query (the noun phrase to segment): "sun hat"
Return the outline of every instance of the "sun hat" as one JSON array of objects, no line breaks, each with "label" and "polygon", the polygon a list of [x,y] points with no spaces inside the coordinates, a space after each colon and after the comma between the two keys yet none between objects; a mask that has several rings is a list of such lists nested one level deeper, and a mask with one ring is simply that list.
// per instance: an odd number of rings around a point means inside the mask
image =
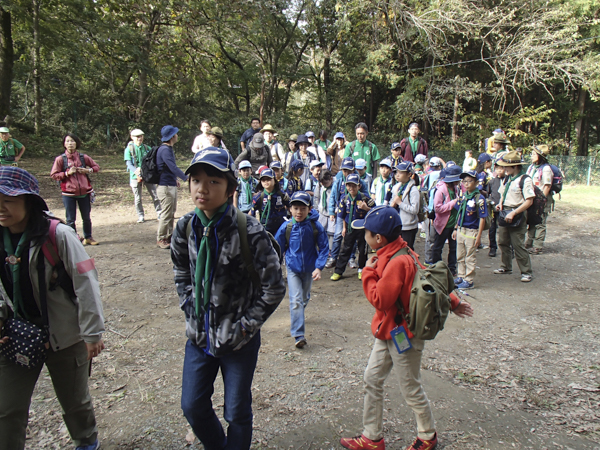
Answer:
[{"label": "sun hat", "polygon": [[140,129],[134,129],[130,132],[130,136],[133,137],[143,136],[144,134],[144,132]]},{"label": "sun hat", "polygon": [[401,146],[399,142],[395,142],[391,144],[391,150],[395,150],[401,148]]},{"label": "sun hat", "polygon": [[319,160],[315,160],[311,162],[310,162],[309,166],[311,170],[315,167],[322,166],[325,164],[321,161]]},{"label": "sun hat", "polygon": [[531,147],[533,151],[534,152],[541,156],[545,158],[550,154],[550,151],[549,146],[544,144],[545,145],[537,145],[539,146],[534,145]]},{"label": "sun hat", "polygon": [[414,171],[413,170],[414,168],[412,163],[408,161],[403,161],[401,162],[395,166],[395,170],[398,171],[405,171],[410,173]]},{"label": "sun hat", "polygon": [[167,142],[171,140],[179,131],[179,129],[178,128],[171,125],[165,125],[161,130],[161,138],[162,142]]},{"label": "sun hat", "polygon": [[345,139],[345,136],[343,132],[337,132],[334,137],[334,139]]},{"label": "sun hat", "polygon": [[423,164],[427,159],[427,157],[425,155],[421,154],[417,154],[414,159],[416,164]]},{"label": "sun hat", "polygon": [[247,160],[243,160],[239,165],[238,168],[239,170],[247,168],[252,168],[251,162]]},{"label": "sun hat", "polygon": [[397,227],[401,226],[401,221],[400,216],[396,210],[389,206],[381,205],[373,208],[367,213],[364,219],[357,219],[352,222],[352,228],[357,229],[366,229],[373,233],[385,236],[390,235]]},{"label": "sun hat", "polygon": [[493,137],[494,143],[509,144],[510,144],[510,140],[509,140],[504,132],[500,132],[502,133],[495,133]]},{"label": "sun hat", "polygon": [[347,157],[342,160],[341,169],[352,170],[356,169],[355,168],[355,163],[352,157]]},{"label": "sun hat", "polygon": [[506,151],[501,151],[494,153],[493,158],[494,164],[498,164],[498,161],[502,159],[508,152],[508,151],[504,150]]},{"label": "sun hat", "polygon": [[234,161],[231,155],[227,150],[214,147],[208,147],[195,154],[191,162],[190,166],[186,169],[185,174],[189,174],[192,170],[194,166],[201,164],[207,164],[217,169],[222,172],[233,171],[235,170],[235,166]]},{"label": "sun hat", "polygon": [[273,133],[277,132],[276,131],[270,124],[266,124],[260,131],[260,133],[264,133],[265,131],[269,131]]},{"label": "sun hat", "polygon": [[366,160],[365,160],[361,158],[355,161],[355,167],[357,170],[361,170],[366,168]]},{"label": "sun hat", "polygon": [[436,157],[432,157],[430,160],[429,165],[433,167],[438,167],[442,165],[440,158]]},{"label": "sun hat", "polygon": [[391,169],[393,168],[392,162],[391,159],[387,158],[384,158],[379,162],[379,166],[385,166]]},{"label": "sun hat", "polygon": [[311,207],[311,198],[309,194],[304,191],[296,191],[292,196],[290,200],[290,204],[293,204],[294,202],[298,202],[302,203],[307,206]]},{"label": "sun hat", "polygon": [[311,137],[315,137],[315,134],[311,131],[307,131],[305,134],[305,135],[307,138]]},{"label": "sun hat", "polygon": [[211,134],[221,138],[223,137],[223,132],[221,128],[217,127],[212,127],[211,130],[206,133],[206,134],[210,135]]},{"label": "sun hat", "polygon": [[524,161],[522,160],[520,155],[515,151],[512,151],[505,154],[498,160],[496,164],[502,166],[515,166],[524,164]]},{"label": "sun hat", "polygon": [[256,149],[261,148],[264,146],[264,135],[260,132],[256,132],[258,133],[255,133],[250,144],[250,146],[251,146]]},{"label": "sun hat", "polygon": [[475,179],[477,179],[477,174],[476,170],[469,170],[462,173],[461,172],[460,179],[463,179],[467,177],[471,177]]},{"label": "sun hat", "polygon": [[269,168],[273,169],[277,168],[278,169],[282,169],[282,165],[280,161],[274,161],[270,164]]},{"label": "sun hat", "polygon": [[460,181],[460,176],[462,172],[462,170],[460,166],[454,165],[455,166],[446,167],[445,170],[445,176],[443,180],[446,183],[451,183]]},{"label": "sun hat", "polygon": [[478,157],[477,161],[480,163],[484,163],[490,161],[492,161],[492,156],[487,153],[481,153]]},{"label": "sun hat", "polygon": [[39,194],[39,184],[37,179],[32,174],[21,168],[13,166],[0,166],[0,193],[10,197],[14,197],[22,195],[34,195],[42,202],[44,210],[48,210],[47,204]]},{"label": "sun hat", "polygon": [[361,184],[360,183],[360,178],[358,174],[350,174],[346,179],[345,183],[347,184],[349,183],[357,185]]},{"label": "sun hat", "polygon": [[296,142],[298,138],[298,135],[297,134],[293,134],[289,136],[288,142],[291,141]]},{"label": "sun hat", "polygon": [[304,134],[302,134],[298,136],[296,141],[296,145],[303,144],[310,144],[306,135]]},{"label": "sun hat", "polygon": [[274,180],[275,176],[274,172],[270,169],[267,168],[267,169],[262,170],[260,173],[260,177],[261,179],[264,177],[273,178]]}]

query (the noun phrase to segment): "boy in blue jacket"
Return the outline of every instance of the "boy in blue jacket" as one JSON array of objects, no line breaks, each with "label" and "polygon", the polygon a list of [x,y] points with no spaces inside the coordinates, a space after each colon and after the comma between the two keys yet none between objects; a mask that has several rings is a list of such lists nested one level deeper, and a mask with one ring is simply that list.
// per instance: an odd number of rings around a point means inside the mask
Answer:
[{"label": "boy in blue jacket", "polygon": [[290,212],[292,216],[291,220],[281,225],[275,237],[281,248],[285,253],[289,291],[291,326],[291,335],[295,340],[295,346],[302,349],[307,343],[305,336],[305,320],[304,311],[310,298],[310,292],[312,281],[321,279],[321,272],[325,265],[329,251],[328,238],[326,232],[318,220],[320,215],[317,210],[311,209],[311,196],[302,190],[292,195]]}]

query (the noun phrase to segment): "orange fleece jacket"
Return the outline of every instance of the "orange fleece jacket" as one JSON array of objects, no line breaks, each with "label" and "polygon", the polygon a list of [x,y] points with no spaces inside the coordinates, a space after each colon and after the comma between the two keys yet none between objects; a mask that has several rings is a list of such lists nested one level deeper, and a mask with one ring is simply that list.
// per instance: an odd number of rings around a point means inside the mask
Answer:
[{"label": "orange fleece jacket", "polygon": [[[390,332],[397,326],[395,319],[398,313],[395,303],[397,299],[401,298],[405,311],[409,311],[410,294],[416,270],[414,262],[409,255],[401,255],[395,258],[390,262],[391,257],[402,248],[407,247],[407,243],[402,238],[398,239],[384,246],[377,251],[378,260],[375,268],[365,267],[362,273],[363,289],[368,300],[376,309],[371,326],[372,332],[375,337],[382,340],[391,340]],[[455,295],[451,293],[451,308],[455,309],[460,301]],[[409,338],[413,337],[404,319],[400,318],[401,323],[405,328]],[[417,253],[413,252],[414,256],[418,258]]]}]

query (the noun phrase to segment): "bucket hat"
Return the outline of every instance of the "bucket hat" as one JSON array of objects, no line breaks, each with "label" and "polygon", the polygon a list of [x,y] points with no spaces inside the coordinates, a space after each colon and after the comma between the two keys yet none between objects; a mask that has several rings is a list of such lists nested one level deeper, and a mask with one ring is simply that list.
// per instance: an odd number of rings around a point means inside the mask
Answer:
[{"label": "bucket hat", "polygon": [[250,144],[251,148],[258,149],[264,147],[264,135],[260,132],[256,132],[258,133],[255,133]]},{"label": "bucket hat", "polygon": [[271,131],[269,132],[275,133],[276,131],[270,124],[266,124],[260,131],[262,133],[264,133],[266,131]]},{"label": "bucket hat", "polygon": [[220,138],[223,138],[223,132],[221,128],[217,127],[212,127],[211,130],[206,133],[207,134],[211,134],[216,136]]},{"label": "bucket hat", "polygon": [[0,166],[0,193],[10,197],[14,197],[22,195],[34,195],[43,203],[44,210],[48,210],[47,204],[39,194],[39,184],[37,179],[31,174],[25,170],[14,166]]},{"label": "bucket hat", "polygon": [[162,142],[167,142],[171,140],[179,131],[179,129],[178,128],[171,125],[165,125],[161,130],[161,138]]},{"label": "bucket hat", "polygon": [[144,136],[144,132],[140,129],[133,129],[130,133],[131,136],[133,137]]},{"label": "bucket hat", "polygon": [[306,144],[310,144],[306,135],[304,134],[302,134],[297,137],[296,144],[297,145],[304,143]]},{"label": "bucket hat", "polygon": [[451,183],[460,181],[460,176],[462,172],[462,170],[459,166],[455,165],[454,166],[446,167],[445,170],[445,176],[443,180],[446,183]]}]

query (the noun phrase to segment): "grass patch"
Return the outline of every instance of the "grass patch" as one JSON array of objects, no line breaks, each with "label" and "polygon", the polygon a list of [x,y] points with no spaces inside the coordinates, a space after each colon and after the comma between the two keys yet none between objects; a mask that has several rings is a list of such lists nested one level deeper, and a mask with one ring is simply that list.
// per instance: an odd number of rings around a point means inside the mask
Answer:
[{"label": "grass patch", "polygon": [[597,201],[600,196],[600,186],[571,185],[573,186],[565,185],[560,193],[561,197],[560,201],[555,193],[555,199],[558,207],[563,204],[579,209],[592,210],[596,212],[600,212],[600,203]]}]

